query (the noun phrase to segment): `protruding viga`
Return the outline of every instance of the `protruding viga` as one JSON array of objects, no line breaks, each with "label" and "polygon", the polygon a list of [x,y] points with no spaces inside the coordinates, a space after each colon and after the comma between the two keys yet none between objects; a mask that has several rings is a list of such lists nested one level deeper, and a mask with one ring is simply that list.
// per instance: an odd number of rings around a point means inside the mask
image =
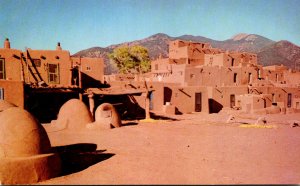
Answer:
[{"label": "protruding viga", "polygon": [[41,124],[27,111],[17,107],[12,107],[0,112],[0,180],[2,184],[26,184],[48,179],[57,176],[60,172],[60,160],[58,155],[51,153],[51,145],[47,134]]}]

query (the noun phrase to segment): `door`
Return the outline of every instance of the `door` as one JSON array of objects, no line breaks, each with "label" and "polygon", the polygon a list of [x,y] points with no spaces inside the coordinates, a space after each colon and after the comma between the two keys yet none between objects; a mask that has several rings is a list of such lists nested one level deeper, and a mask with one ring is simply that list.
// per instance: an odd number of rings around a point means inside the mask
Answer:
[{"label": "door", "polygon": [[288,98],[287,107],[290,108],[292,104],[292,94],[290,93],[288,93]]},{"label": "door", "polygon": [[2,88],[0,88],[0,100],[4,100],[4,89]]},{"label": "door", "polygon": [[195,93],[195,112],[201,112],[202,106],[202,93]]},{"label": "door", "polygon": [[154,97],[153,92],[149,92],[150,103],[149,108],[151,110],[153,110],[153,103]]},{"label": "door", "polygon": [[252,73],[249,73],[248,76],[248,83],[251,84],[252,82]]},{"label": "door", "polygon": [[230,106],[232,109],[235,105],[235,96],[236,95],[232,94],[230,96]]}]

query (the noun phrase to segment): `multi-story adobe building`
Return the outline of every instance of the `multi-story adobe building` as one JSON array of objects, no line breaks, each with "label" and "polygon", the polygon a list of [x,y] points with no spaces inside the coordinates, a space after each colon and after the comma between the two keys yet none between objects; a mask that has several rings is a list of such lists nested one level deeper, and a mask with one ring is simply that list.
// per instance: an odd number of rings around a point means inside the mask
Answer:
[{"label": "multi-story adobe building", "polygon": [[62,49],[59,42],[57,45],[55,50],[34,50],[29,48],[24,51],[13,49],[10,47],[10,43],[7,38],[4,43],[4,48],[0,48],[0,98],[8,101],[20,107],[24,107],[35,114],[35,112],[41,112],[41,107],[49,107],[49,103],[56,103],[57,107],[60,107],[62,103],[71,97],[79,97],[79,93],[82,93],[85,88],[94,87],[99,87],[103,83],[104,67],[104,63],[102,58],[76,58],[71,56],[69,51]]},{"label": "multi-story adobe building", "polygon": [[241,109],[246,112],[267,112],[269,107],[277,105],[283,110],[296,111],[300,109],[300,73],[289,69],[283,66],[269,66],[265,67],[257,64],[257,55],[252,53],[223,51],[219,49],[213,49],[209,43],[197,43],[178,40],[169,42],[169,58],[159,58],[151,62],[152,81],[156,88],[151,97],[152,98],[153,110],[183,113],[198,112],[218,112],[223,108],[230,108]]}]

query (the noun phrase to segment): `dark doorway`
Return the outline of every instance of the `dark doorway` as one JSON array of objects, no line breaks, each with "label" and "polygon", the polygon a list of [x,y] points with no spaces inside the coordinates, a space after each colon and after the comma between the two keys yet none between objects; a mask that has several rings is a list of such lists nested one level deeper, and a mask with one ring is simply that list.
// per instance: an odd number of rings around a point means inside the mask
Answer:
[{"label": "dark doorway", "polygon": [[291,107],[292,99],[292,94],[290,93],[288,93],[288,98],[287,107],[290,108]]},{"label": "dark doorway", "polygon": [[236,83],[237,81],[237,73],[234,73],[233,82]]},{"label": "dark doorway", "polygon": [[230,96],[230,106],[232,109],[235,105],[235,96],[236,95],[232,94]]},{"label": "dark doorway", "polygon": [[164,87],[164,104],[165,106],[166,102],[171,102],[172,93],[172,89],[171,89],[168,87]]},{"label": "dark doorway", "polygon": [[213,99],[209,99],[209,113],[217,113],[221,111],[223,107],[223,105],[218,102],[217,101]]},{"label": "dark doorway", "polygon": [[74,69],[73,67],[71,71],[72,73],[71,81],[72,85],[76,85],[79,86],[79,74],[78,67],[74,67]]},{"label": "dark doorway", "polygon": [[202,93],[195,93],[195,112],[201,112],[202,108]]},{"label": "dark doorway", "polygon": [[248,76],[248,83],[251,84],[252,82],[252,73],[249,73]]},{"label": "dark doorway", "polygon": [[148,109],[153,110],[153,103],[154,97],[153,92],[149,92],[150,103],[149,107],[151,107]]}]

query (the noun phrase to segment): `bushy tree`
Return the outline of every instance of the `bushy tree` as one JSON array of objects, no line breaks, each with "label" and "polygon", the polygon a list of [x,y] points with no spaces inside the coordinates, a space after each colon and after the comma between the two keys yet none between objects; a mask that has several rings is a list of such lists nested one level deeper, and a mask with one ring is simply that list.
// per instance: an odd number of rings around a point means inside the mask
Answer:
[{"label": "bushy tree", "polygon": [[150,69],[150,60],[149,56],[148,51],[145,47],[137,45],[131,47],[127,46],[122,46],[115,49],[113,51],[109,56],[111,63],[115,64],[119,70],[120,73],[144,73],[149,71]]}]

